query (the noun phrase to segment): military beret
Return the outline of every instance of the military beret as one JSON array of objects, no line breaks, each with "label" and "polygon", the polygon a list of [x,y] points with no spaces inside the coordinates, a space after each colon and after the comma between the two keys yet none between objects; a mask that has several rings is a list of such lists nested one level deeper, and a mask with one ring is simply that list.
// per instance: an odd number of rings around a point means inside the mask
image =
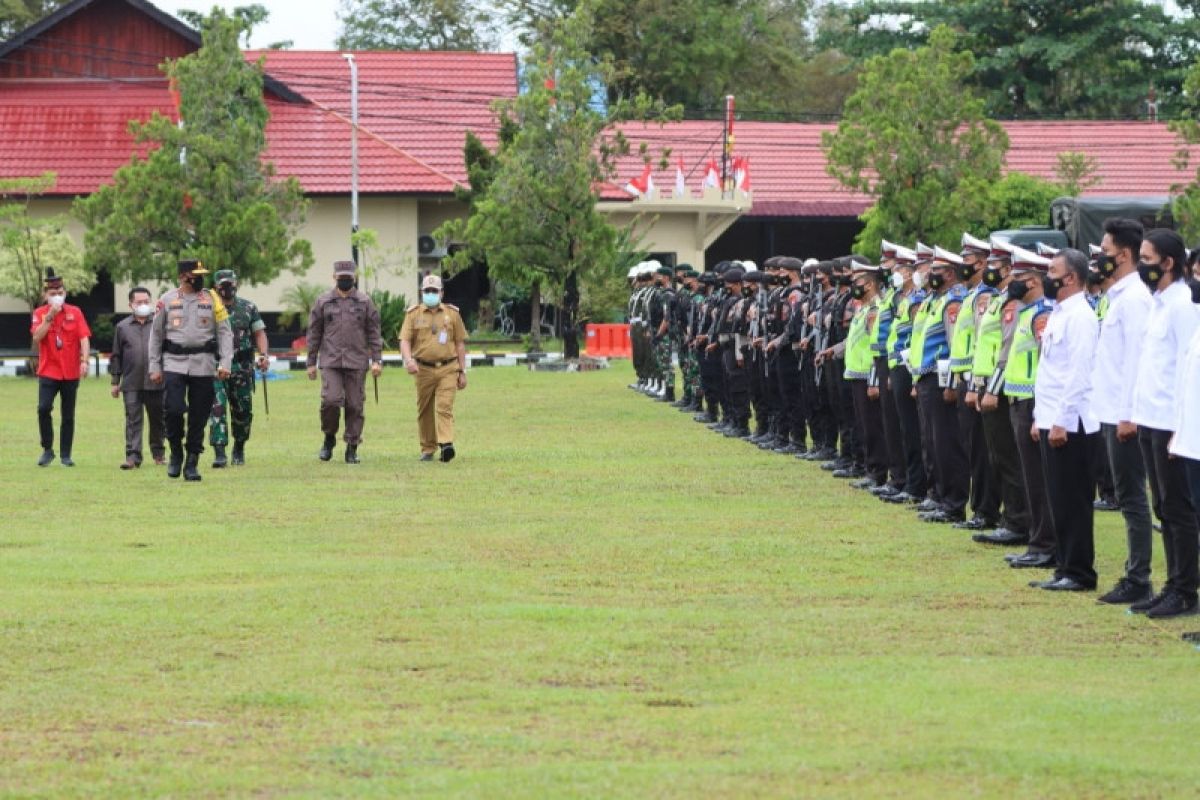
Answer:
[{"label": "military beret", "polygon": [[674,269],[676,272],[693,270],[692,265],[685,262],[677,263]]},{"label": "military beret", "polygon": [[674,271],[671,267],[665,266],[659,266],[655,271],[656,274],[672,277],[674,275]]},{"label": "military beret", "polygon": [[752,270],[745,272],[743,280],[747,282],[751,282],[760,283],[764,281],[767,276],[762,272],[758,270]]},{"label": "military beret", "polygon": [[218,284],[226,282],[237,283],[238,279],[235,271],[231,269],[223,269],[216,272],[214,276],[214,281]]},{"label": "military beret", "polygon": [[699,275],[699,280],[702,284],[711,286],[716,285],[719,281],[719,277],[714,273],[710,272],[706,272]]},{"label": "military beret", "polygon": [[723,277],[724,282],[728,284],[733,283],[739,283],[743,281],[745,276],[745,272],[741,268],[735,267],[729,269],[724,272]]},{"label": "military beret", "polygon": [[713,267],[713,272],[718,275],[721,275],[733,266],[732,262],[727,260],[722,260]]},{"label": "military beret", "polygon": [[798,271],[802,269],[805,263],[797,258],[786,256],[779,256],[777,263],[777,268],[792,271]]},{"label": "military beret", "polygon": [[180,259],[177,263],[177,270],[178,274],[192,273],[193,274],[208,274],[208,270],[199,259]]},{"label": "military beret", "polygon": [[683,273],[683,278],[697,278],[701,275],[697,271],[689,266]]}]

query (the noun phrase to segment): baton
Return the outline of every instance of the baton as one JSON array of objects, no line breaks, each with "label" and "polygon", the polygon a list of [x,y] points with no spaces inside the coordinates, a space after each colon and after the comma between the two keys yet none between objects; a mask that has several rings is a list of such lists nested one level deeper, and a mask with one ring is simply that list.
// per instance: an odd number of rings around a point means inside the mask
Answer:
[{"label": "baton", "polygon": [[[263,370],[263,374],[261,380],[263,384],[264,404],[265,415],[269,418],[269,398],[267,384],[267,377],[266,370]],[[254,385],[257,386],[257,381]]]},{"label": "baton", "polygon": [[377,406],[379,402],[379,392],[378,375],[372,375],[373,380],[374,396],[375,402]]}]

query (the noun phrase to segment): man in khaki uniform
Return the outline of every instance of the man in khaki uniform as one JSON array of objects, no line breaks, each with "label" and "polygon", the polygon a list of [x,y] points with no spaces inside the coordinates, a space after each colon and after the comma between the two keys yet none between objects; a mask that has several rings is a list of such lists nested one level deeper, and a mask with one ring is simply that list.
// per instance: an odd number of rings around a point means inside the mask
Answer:
[{"label": "man in khaki uniform", "polygon": [[[204,290],[204,277],[209,272],[199,260],[187,259],[178,261],[179,288],[168,292],[159,299],[148,346],[149,378],[154,385],[165,384],[165,432],[170,451],[167,474],[171,478],[178,478],[182,469],[186,481],[201,481],[197,466],[203,447],[204,432],[213,404],[215,393],[213,379],[223,380],[229,377],[232,357],[233,339],[226,310],[216,292]],[[183,463],[185,413],[187,417],[186,444],[186,463]]]},{"label": "man in khaki uniform", "polygon": [[422,461],[432,461],[434,451],[440,447],[440,460],[447,463],[455,457],[453,407],[455,392],[466,388],[466,331],[457,307],[442,302],[442,281],[437,275],[427,275],[422,282],[422,303],[408,308],[400,333],[401,350],[407,371],[416,377],[418,417]]},{"label": "man in khaki uniform", "polygon": [[356,288],[354,261],[339,261],[334,264],[335,287],[318,298],[311,311],[307,335],[307,373],[310,380],[316,380],[319,362],[321,379],[320,420],[325,439],[317,457],[324,462],[331,459],[343,407],[345,411],[345,462],[351,464],[360,463],[357,453],[364,424],[365,378],[368,367],[375,378],[382,372],[381,318],[378,310],[368,295]]}]

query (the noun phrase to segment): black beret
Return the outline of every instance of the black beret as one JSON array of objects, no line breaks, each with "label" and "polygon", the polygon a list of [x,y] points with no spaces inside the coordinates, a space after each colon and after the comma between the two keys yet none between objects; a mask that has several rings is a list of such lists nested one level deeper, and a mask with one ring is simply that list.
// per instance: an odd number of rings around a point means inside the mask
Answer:
[{"label": "black beret", "polygon": [[764,281],[767,276],[759,270],[755,270],[744,273],[744,281],[760,283]]},{"label": "black beret", "polygon": [[746,273],[740,268],[735,267],[726,270],[723,274],[724,283],[739,283],[743,281]]},{"label": "black beret", "polygon": [[777,267],[787,270],[801,270],[803,267],[803,262],[798,258],[787,256],[777,257]]},{"label": "black beret", "polygon": [[732,261],[724,260],[719,262],[712,268],[716,275],[721,275],[732,267]]}]

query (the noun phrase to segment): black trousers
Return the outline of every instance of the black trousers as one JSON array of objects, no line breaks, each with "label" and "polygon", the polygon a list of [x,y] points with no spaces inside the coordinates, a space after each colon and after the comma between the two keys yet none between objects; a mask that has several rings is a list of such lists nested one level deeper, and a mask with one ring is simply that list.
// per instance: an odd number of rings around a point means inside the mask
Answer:
[{"label": "black trousers", "polygon": [[[739,354],[734,346],[730,344],[722,347],[722,354],[724,370],[724,380],[728,402],[727,415],[737,427],[748,426],[750,414],[750,361],[745,353]],[[742,364],[738,364],[739,355],[742,357]]]},{"label": "black trousers", "polygon": [[808,400],[806,404],[810,411],[809,423],[817,449],[836,449],[838,433],[837,424],[830,403],[828,390],[824,382],[826,380],[824,370],[821,375],[822,381],[818,382],[813,356],[809,354],[802,359],[801,372],[802,386]]},{"label": "black trousers", "polygon": [[44,377],[39,377],[38,407],[37,408],[41,446],[43,450],[52,450],[54,441],[54,434],[52,414],[55,397],[61,395],[60,413],[61,421],[59,454],[64,457],[69,457],[72,451],[75,423],[75,410],[77,393],[79,384],[78,380],[62,381]]},{"label": "black trousers", "polygon": [[762,433],[766,431],[771,415],[771,409],[767,393],[767,383],[764,370],[765,366],[765,355],[760,351],[751,348],[746,357],[745,362],[750,390],[750,396],[757,428],[756,433]]},{"label": "black trousers", "polygon": [[902,489],[906,482],[907,469],[898,414],[896,404],[892,396],[891,380],[886,357],[880,356],[874,359],[876,373],[879,386],[879,402],[883,431],[885,456],[892,486]]},{"label": "black trousers", "polygon": [[[164,406],[165,434],[173,453],[183,446],[188,454],[199,454],[203,452],[204,433],[206,424],[212,412],[215,398],[214,377],[186,375],[166,371]],[[186,443],[184,428],[186,414]]]},{"label": "black trousers", "polygon": [[855,423],[853,403],[849,384],[844,378],[844,361],[840,359],[832,359],[824,364],[822,377],[826,381],[837,429],[839,455],[842,459],[849,460],[859,465],[863,464],[862,444],[858,436]]},{"label": "black trousers", "polygon": [[1139,438],[1151,491],[1153,511],[1161,521],[1164,551],[1167,567],[1166,587],[1174,589],[1192,600],[1196,599],[1200,573],[1198,558],[1200,554],[1200,531],[1188,480],[1187,459],[1168,457],[1168,445],[1172,432],[1139,426]]},{"label": "black trousers", "polygon": [[[918,414],[922,464],[926,476],[927,496],[938,503],[942,502],[941,491],[942,487],[937,480],[937,474],[933,433],[933,422],[928,418],[926,404],[921,402],[920,392],[917,386],[921,378],[913,375],[912,384],[912,390],[915,394],[914,399]],[[936,375],[933,382],[936,386]]]},{"label": "black trousers", "polygon": [[1116,491],[1114,474],[1111,468],[1106,436],[1102,435],[1098,439],[1094,451],[1092,470],[1095,485],[1096,493],[1100,499],[1116,502]]},{"label": "black trousers", "polygon": [[807,439],[808,425],[807,399],[803,391],[801,364],[795,352],[785,345],[785,350],[781,352],[773,367],[773,373],[778,384],[781,403],[781,422],[779,435],[798,445],[804,445]]},{"label": "black trousers", "polygon": [[1028,552],[1047,554],[1056,552],[1056,539],[1053,513],[1049,505],[1043,468],[1039,445],[1033,441],[1030,434],[1033,421],[1034,399],[1010,400],[1010,419],[1022,474],[1023,486],[1030,517]]},{"label": "black trousers", "polygon": [[959,435],[969,460],[971,481],[970,496],[970,505],[975,515],[993,524],[998,520],[1000,503],[998,491],[989,459],[980,412],[965,402],[966,390],[961,386],[958,390],[957,415]]},{"label": "black trousers", "polygon": [[1048,500],[1052,511],[1056,536],[1056,577],[1070,578],[1090,588],[1095,588],[1097,580],[1094,564],[1094,510],[1092,506],[1094,488],[1091,473],[1097,434],[1085,434],[1080,426],[1079,431],[1068,434],[1066,445],[1056,448],[1049,444],[1049,430],[1040,429],[1040,450]]},{"label": "black trousers", "polygon": [[786,436],[789,426],[785,418],[786,413],[783,402],[780,383],[777,376],[781,359],[778,354],[769,354],[763,353],[760,357],[762,361],[762,376],[764,384],[765,405],[769,424],[774,426],[776,436]]},{"label": "black trousers", "polygon": [[992,477],[1002,504],[1000,523],[1003,527],[1016,533],[1028,534],[1030,527],[1030,517],[1018,451],[1011,418],[1009,400],[1005,395],[999,395],[997,410],[980,414],[987,454],[990,461]]},{"label": "black trousers", "polygon": [[917,383],[919,404],[922,411],[923,423],[928,427],[933,450],[934,476],[939,501],[950,515],[963,515],[968,501],[970,476],[967,455],[959,437],[956,404],[946,402],[936,374],[931,373],[921,376]]},{"label": "black trousers", "polygon": [[868,380],[849,380],[848,384],[851,392],[857,426],[857,436],[861,440],[866,475],[879,484],[885,483],[888,478],[886,444],[884,436],[881,403],[879,399],[872,400],[868,396]]},{"label": "black trousers", "polygon": [[905,366],[898,366],[889,370],[889,383],[899,425],[905,467],[904,472],[904,491],[916,497],[925,497],[928,490],[928,481],[922,449],[921,428],[916,399],[911,396],[913,385],[911,373]]},{"label": "black trousers", "polygon": [[705,347],[701,349],[698,356],[699,360],[701,386],[704,397],[708,404],[708,410],[715,418],[720,415],[724,392],[723,383],[723,376],[722,355],[719,347],[712,352],[708,352]]}]

